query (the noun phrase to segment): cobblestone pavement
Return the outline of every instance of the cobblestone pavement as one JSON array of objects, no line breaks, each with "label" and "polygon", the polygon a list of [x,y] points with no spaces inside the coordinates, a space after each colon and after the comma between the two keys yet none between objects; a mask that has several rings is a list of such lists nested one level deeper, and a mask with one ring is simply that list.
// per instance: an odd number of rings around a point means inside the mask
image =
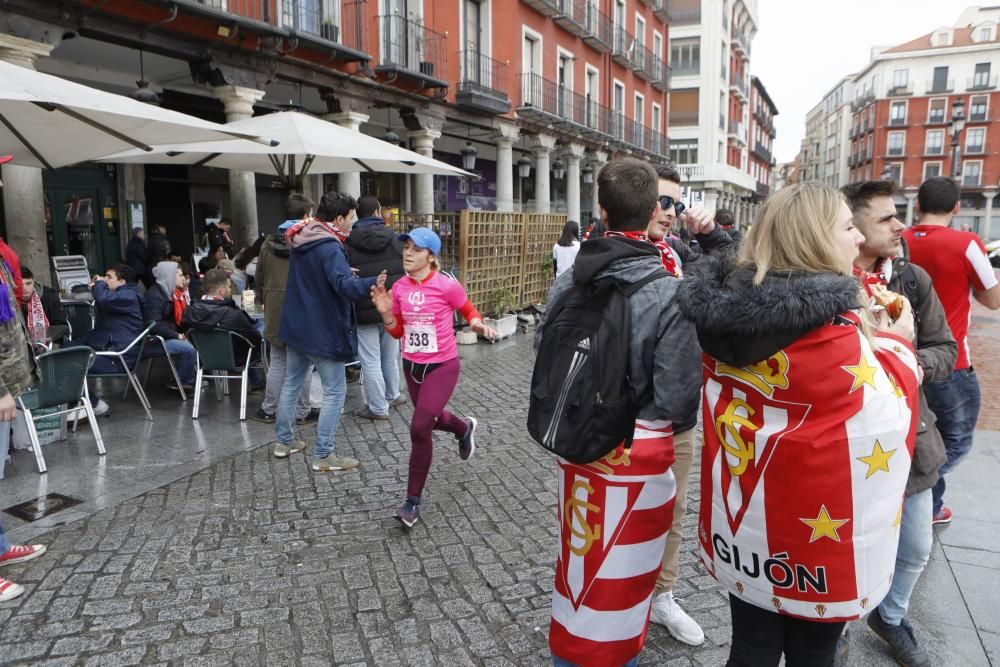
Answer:
[{"label": "cobblestone pavement", "polygon": [[[275,460],[265,445],[214,464],[195,474],[55,529],[38,539],[50,547],[47,555],[5,573],[29,589],[22,598],[0,606],[0,663],[80,665],[166,664],[175,665],[537,665],[547,664],[547,632],[555,543],[555,469],[552,459],[528,439],[524,425],[532,357],[528,340],[523,335],[501,344],[462,349],[464,370],[452,407],[480,419],[477,457],[463,464],[450,437],[438,436],[436,457],[423,504],[422,521],[408,533],[393,517],[405,491],[409,406],[398,409],[387,423],[362,422],[346,415],[338,435],[338,450],[361,459],[360,471],[326,475],[310,472],[304,456]],[[676,596],[706,631],[706,645],[696,649],[678,644],[661,628],[652,626],[641,660],[642,665],[723,665],[730,635],[727,599],[696,562],[693,541],[685,544]],[[881,645],[863,629],[854,640],[866,664],[892,664]],[[692,484],[685,534],[693,535],[698,485]],[[984,653],[968,650],[960,662],[943,658],[939,664],[986,664]],[[915,601],[918,634],[925,636],[918,609],[935,605],[935,600]],[[942,654],[951,634],[934,629]],[[954,583],[941,568],[941,587]]]}]

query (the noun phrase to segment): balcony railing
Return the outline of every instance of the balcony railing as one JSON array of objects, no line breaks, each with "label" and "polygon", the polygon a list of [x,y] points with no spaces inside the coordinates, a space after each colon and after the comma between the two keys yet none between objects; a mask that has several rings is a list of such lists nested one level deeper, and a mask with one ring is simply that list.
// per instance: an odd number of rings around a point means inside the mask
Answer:
[{"label": "balcony railing", "polygon": [[585,3],[585,31],[583,35],[584,42],[597,50],[605,53],[611,51],[613,40],[613,23],[609,16],[600,10],[597,4],[592,0]]},{"label": "balcony railing", "polygon": [[321,0],[211,0],[178,0],[178,5],[197,11],[222,15],[243,21],[266,24],[295,36],[301,40],[316,40],[333,49],[336,59],[343,61],[370,61],[366,40],[366,0],[346,0],[342,3],[328,3]]},{"label": "balcony railing", "polygon": [[377,70],[402,74],[424,81],[438,87],[447,87],[447,36],[400,15],[383,15],[378,18],[380,34],[380,59]]},{"label": "balcony railing", "polygon": [[753,155],[763,162],[770,163],[772,160],[772,152],[759,142],[756,142],[752,151]]},{"label": "balcony railing", "polygon": [[912,83],[904,83],[906,84],[892,85],[890,86],[887,92],[887,96],[907,96],[913,93]]},{"label": "balcony railing", "polygon": [[461,76],[456,93],[456,101],[459,105],[491,113],[504,113],[510,110],[508,71],[507,64],[489,57],[476,50],[466,50],[459,53],[462,69]]},{"label": "balcony railing", "polygon": [[673,24],[674,22],[671,13],[670,0],[653,0],[652,5],[653,11],[656,18],[663,22]]},{"label": "balcony railing", "polygon": [[734,72],[730,75],[730,89],[739,94],[745,99],[747,98],[747,85],[743,76]]},{"label": "balcony railing", "polygon": [[970,112],[968,119],[968,122],[976,123],[983,122],[987,122],[991,120],[989,116],[986,111],[978,112]]},{"label": "balcony railing", "polygon": [[954,91],[954,79],[945,79],[947,80],[927,81],[927,93],[948,93]]},{"label": "balcony railing", "polygon": [[732,44],[734,48],[743,52],[746,56],[750,56],[750,42],[745,32],[741,31],[734,31],[732,34]]},{"label": "balcony railing", "polygon": [[620,64],[627,67],[631,66],[633,54],[631,50],[635,41],[633,36],[623,28],[616,28],[614,31],[614,36],[612,52],[612,58]]},{"label": "balcony railing", "polygon": [[871,90],[858,96],[851,104],[851,111],[856,112],[871,103],[875,98],[874,94]]},{"label": "balcony railing", "polygon": [[904,155],[904,146],[887,146],[887,157],[900,157]]},{"label": "balcony railing", "polygon": [[728,133],[730,138],[733,138],[742,143],[746,143],[746,139],[743,124],[739,121],[730,121]]},{"label": "balcony railing", "polygon": [[966,144],[965,149],[965,154],[981,154],[985,152],[985,142],[973,144]]},{"label": "balcony railing", "polygon": [[557,0],[522,0],[523,3],[535,9],[539,12],[546,16],[552,16],[559,13],[559,9]]},{"label": "balcony railing", "polygon": [[637,42],[633,47],[633,54],[632,67],[637,76],[647,81],[655,83],[664,82],[666,79],[665,64],[661,58],[651,50]]},{"label": "balcony railing", "polygon": [[769,194],[770,189],[768,184],[757,182],[756,185],[756,194],[762,198],[766,198]]},{"label": "balcony railing", "polygon": [[908,125],[906,117],[890,117],[889,122],[890,126],[904,126]]},{"label": "balcony railing", "polygon": [[997,88],[998,79],[997,75],[980,74],[973,77],[969,78],[967,88],[970,91],[989,90]]},{"label": "balcony railing", "polygon": [[557,0],[557,4],[559,11],[553,18],[556,23],[572,34],[578,36],[583,36],[587,30],[586,24],[587,20],[587,12],[588,4],[587,0]]}]

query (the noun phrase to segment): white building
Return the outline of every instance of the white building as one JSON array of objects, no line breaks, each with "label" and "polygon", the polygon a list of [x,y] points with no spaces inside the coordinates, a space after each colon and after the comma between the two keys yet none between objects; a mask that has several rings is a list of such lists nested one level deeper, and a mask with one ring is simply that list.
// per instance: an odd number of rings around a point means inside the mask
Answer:
[{"label": "white building", "polygon": [[670,113],[669,118],[671,158],[693,190],[704,192],[706,209],[726,208],[734,211],[740,224],[748,224],[759,198],[756,179],[750,173],[750,84],[750,65],[751,45],[758,28],[757,0],[673,0],[670,33],[671,64],[672,68]]}]

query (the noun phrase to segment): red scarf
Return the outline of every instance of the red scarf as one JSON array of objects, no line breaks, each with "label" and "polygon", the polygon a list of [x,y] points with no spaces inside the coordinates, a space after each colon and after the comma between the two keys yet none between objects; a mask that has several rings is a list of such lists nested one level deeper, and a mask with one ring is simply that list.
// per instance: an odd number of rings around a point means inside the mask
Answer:
[{"label": "red scarf", "polygon": [[173,295],[173,301],[174,317],[176,326],[180,326],[183,314],[189,302],[189,298],[185,289],[175,288],[175,291]]},{"label": "red scarf", "polygon": [[43,307],[39,293],[36,289],[28,303],[27,308],[27,322],[30,336],[32,340],[41,340],[47,337],[47,330],[49,323]]},{"label": "red scarf", "polygon": [[681,268],[681,262],[669,244],[665,240],[653,241],[643,232],[629,231],[625,232],[615,231],[609,231],[605,233],[605,238],[616,237],[621,237],[650,244],[657,248],[660,254],[662,264],[665,270],[673,276],[679,278],[683,278],[683,272]]},{"label": "red scarf", "polygon": [[313,217],[308,219],[304,219],[290,227],[285,233],[285,242],[290,244],[292,238],[300,232],[306,226],[311,223],[316,222],[320,223],[328,230],[343,244],[346,240],[349,234],[343,230],[336,224],[332,222],[323,221]]},{"label": "red scarf", "polygon": [[875,264],[873,272],[868,272],[854,265],[852,268],[854,276],[858,279],[864,291],[869,298],[872,296],[871,286],[875,284],[879,284],[886,287],[888,283],[888,278],[886,274],[886,263],[888,262],[891,269],[891,258],[880,258]]}]

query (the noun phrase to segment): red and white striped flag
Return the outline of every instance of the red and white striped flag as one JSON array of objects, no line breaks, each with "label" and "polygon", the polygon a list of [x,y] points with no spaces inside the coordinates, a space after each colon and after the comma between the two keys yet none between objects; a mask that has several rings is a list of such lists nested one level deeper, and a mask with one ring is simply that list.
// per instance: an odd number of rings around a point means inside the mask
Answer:
[{"label": "red and white striped flag", "polygon": [[779,613],[816,620],[837,621],[855,619],[877,606],[889,589],[894,568],[902,503],[914,444],[918,399],[917,360],[910,344],[894,336],[878,334],[875,350],[855,325],[857,318],[852,313],[803,337],[766,360],[745,368],[734,368],[705,355],[703,406],[705,445],[703,449],[699,532],[702,560],[711,573],[735,595],[748,602]]}]

